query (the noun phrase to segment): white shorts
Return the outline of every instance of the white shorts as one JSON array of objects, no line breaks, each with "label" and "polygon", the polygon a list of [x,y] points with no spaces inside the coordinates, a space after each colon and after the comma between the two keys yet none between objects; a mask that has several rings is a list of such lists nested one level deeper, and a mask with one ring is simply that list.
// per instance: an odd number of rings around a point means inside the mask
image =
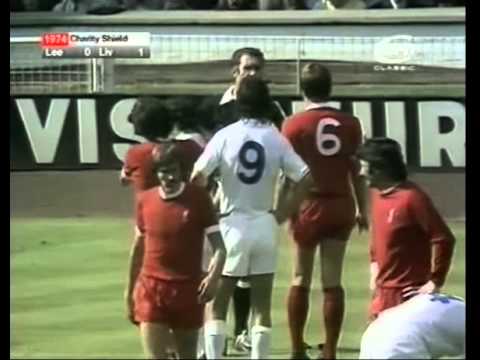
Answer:
[{"label": "white shorts", "polygon": [[236,213],[220,219],[219,223],[227,253],[226,262],[223,271],[223,276],[242,277],[252,275],[273,274],[276,268],[277,248],[277,244],[280,228],[273,215],[267,212],[251,214]]}]

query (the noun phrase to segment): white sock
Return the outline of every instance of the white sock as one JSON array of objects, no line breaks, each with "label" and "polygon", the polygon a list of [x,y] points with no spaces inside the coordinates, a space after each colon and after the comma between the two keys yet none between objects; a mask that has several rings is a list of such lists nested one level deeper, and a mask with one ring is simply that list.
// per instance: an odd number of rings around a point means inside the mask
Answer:
[{"label": "white sock", "polygon": [[202,326],[198,331],[197,350],[197,358],[198,358],[205,353],[205,344],[204,329]]},{"label": "white sock", "polygon": [[251,359],[265,359],[269,358],[270,353],[271,333],[271,328],[258,325],[254,325],[251,330],[251,343],[252,347],[251,354]]},{"label": "white sock", "polygon": [[225,344],[226,334],[226,330],[225,321],[221,320],[211,320],[206,322],[204,326],[205,346],[205,351],[207,359],[221,359]]}]

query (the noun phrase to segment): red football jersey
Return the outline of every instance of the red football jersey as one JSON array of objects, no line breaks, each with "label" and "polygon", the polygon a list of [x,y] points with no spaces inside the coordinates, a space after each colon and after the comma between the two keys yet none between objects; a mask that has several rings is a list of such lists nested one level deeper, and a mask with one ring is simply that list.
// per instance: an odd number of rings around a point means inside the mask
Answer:
[{"label": "red football jersey", "polygon": [[165,200],[161,198],[158,187],[143,192],[139,197],[137,204],[137,226],[145,235],[145,249],[142,270],[143,275],[165,280],[198,280],[202,273],[201,266],[205,231],[208,227],[218,224],[216,214],[210,197],[206,189],[187,183],[182,193],[176,198]]},{"label": "red football jersey", "polygon": [[358,163],[353,157],[362,141],[362,132],[360,123],[358,119],[346,113],[327,107],[318,106],[297,114],[292,115],[285,123],[282,132],[290,142],[294,149],[307,164],[315,181],[316,187],[315,192],[322,196],[327,195],[343,196],[352,194],[349,178],[349,174],[357,174],[360,169]]},{"label": "red football jersey", "polygon": [[153,164],[152,151],[157,144],[152,143],[145,143],[143,144],[133,145],[128,151],[125,157],[123,168],[123,175],[131,182],[135,192],[143,191],[159,185],[158,180],[153,170]]},{"label": "red football jersey", "polygon": [[372,232],[370,247],[371,262],[378,262],[379,270],[377,281],[377,285],[383,287],[400,287],[422,285],[431,279],[439,286],[443,285],[449,268],[453,252],[454,236],[432,203],[428,195],[412,182],[405,183],[389,191],[381,192],[377,190],[371,190]]},{"label": "red football jersey", "polygon": [[[134,145],[129,149],[124,160],[123,173],[131,182],[136,193],[146,190],[159,185],[157,177],[153,170],[153,164],[152,151],[158,144],[161,147],[167,143],[165,142],[159,144],[149,143]],[[198,143],[193,140],[168,140],[179,146],[183,156],[186,174],[190,174],[193,168],[195,162],[202,152],[203,148]]]}]

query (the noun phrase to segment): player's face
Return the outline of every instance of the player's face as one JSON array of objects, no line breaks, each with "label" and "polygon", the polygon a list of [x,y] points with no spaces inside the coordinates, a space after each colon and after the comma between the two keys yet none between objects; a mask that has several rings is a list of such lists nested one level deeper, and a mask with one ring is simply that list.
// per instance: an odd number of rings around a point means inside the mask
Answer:
[{"label": "player's face", "polygon": [[236,68],[234,72],[234,76],[236,81],[236,85],[238,85],[242,79],[248,76],[256,76],[263,77],[263,65],[261,59],[245,54],[240,58],[240,62],[237,69]]},{"label": "player's face", "polygon": [[160,167],[162,168],[157,169],[157,174],[160,184],[160,185],[165,193],[174,192],[178,189],[183,180],[181,169],[178,163],[173,163],[166,166]]}]

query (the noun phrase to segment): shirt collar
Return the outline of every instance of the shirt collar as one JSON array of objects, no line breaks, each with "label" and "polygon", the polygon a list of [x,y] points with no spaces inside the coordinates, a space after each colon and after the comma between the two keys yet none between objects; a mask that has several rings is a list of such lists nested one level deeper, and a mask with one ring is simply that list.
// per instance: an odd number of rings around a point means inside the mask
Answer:
[{"label": "shirt collar", "polygon": [[229,102],[236,100],[235,90],[235,86],[233,85],[226,90],[221,99],[219,103],[219,105],[223,105]]},{"label": "shirt collar", "polygon": [[163,200],[167,200],[175,198],[179,196],[183,193],[184,190],[186,185],[185,182],[182,182],[178,191],[174,193],[166,195],[161,186],[158,187],[159,194],[160,196]]},{"label": "shirt collar", "polygon": [[398,183],[390,187],[380,191],[380,195],[384,196],[392,193],[402,184],[400,183]]},{"label": "shirt collar", "polygon": [[332,107],[328,102],[324,102],[318,103],[314,102],[310,102],[308,106],[305,109],[305,111],[311,110],[319,108],[330,107],[328,108]]},{"label": "shirt collar", "polygon": [[199,146],[204,147],[206,146],[206,142],[202,135],[198,133],[189,133],[181,131],[182,132],[177,133],[174,138],[176,140],[191,140],[197,143]]}]

